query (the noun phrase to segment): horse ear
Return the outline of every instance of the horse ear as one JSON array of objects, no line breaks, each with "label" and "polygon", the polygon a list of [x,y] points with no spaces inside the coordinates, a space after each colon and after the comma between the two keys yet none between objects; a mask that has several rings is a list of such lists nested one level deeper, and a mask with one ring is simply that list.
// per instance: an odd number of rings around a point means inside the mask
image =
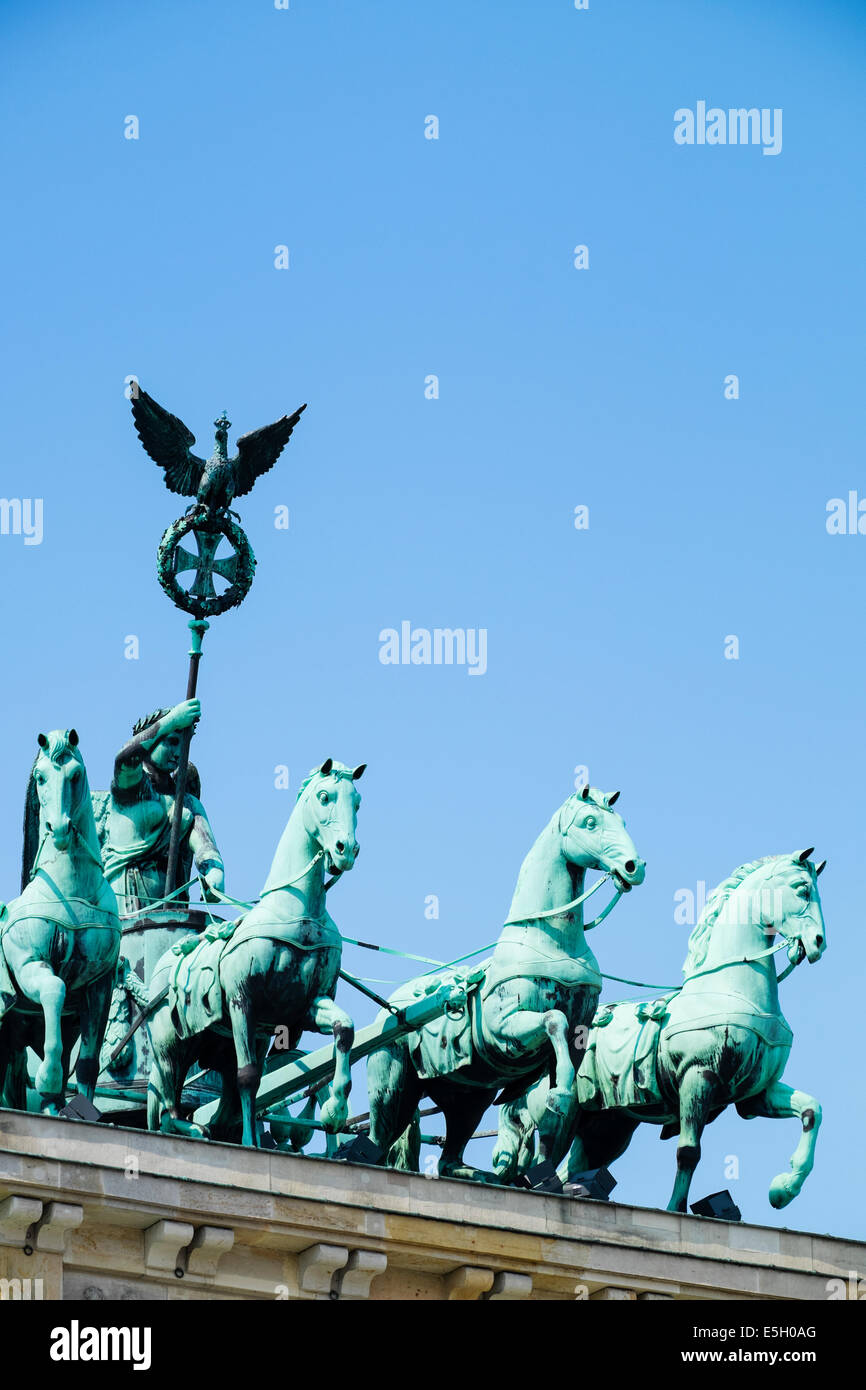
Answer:
[{"label": "horse ear", "polygon": [[356,768],[352,774],[352,780],[355,781],[359,780],[363,774],[368,764],[364,763]]},{"label": "horse ear", "polygon": [[621,794],[619,790],[618,790],[613,793],[606,799],[608,808],[612,808]]},{"label": "horse ear", "polygon": [[328,757],[319,769],[321,775],[326,776],[330,774],[333,764],[333,759]]},{"label": "horse ear", "polygon": [[77,747],[79,743],[79,737],[76,730],[74,728],[68,731],[68,741],[72,747]]},{"label": "horse ear", "polygon": [[47,736],[43,733],[39,733],[37,736],[37,741],[40,748],[45,749],[48,747],[48,740]]},{"label": "horse ear", "polygon": [[587,800],[589,796],[590,788],[588,784],[585,784],[582,789],[580,795],[583,800]]},{"label": "horse ear", "polygon": [[805,862],[814,851],[814,846],[801,851],[797,857],[801,864]]},{"label": "horse ear", "polygon": [[820,864],[816,866],[816,876],[821,874],[826,866],[827,861],[825,858]]}]

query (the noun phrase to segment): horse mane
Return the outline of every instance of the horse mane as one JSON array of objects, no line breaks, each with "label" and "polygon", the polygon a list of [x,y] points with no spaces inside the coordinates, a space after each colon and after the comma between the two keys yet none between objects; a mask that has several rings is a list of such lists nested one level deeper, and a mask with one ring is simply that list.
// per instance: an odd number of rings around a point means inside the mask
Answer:
[{"label": "horse mane", "polygon": [[21,870],[21,891],[23,892],[31,880],[39,842],[39,805],[34,774],[39,755],[37,754],[31,767],[26,790],[23,823],[23,840]]},{"label": "horse mane", "polygon": [[[341,763],[334,761],[329,775],[340,777],[346,777],[351,781],[353,776],[353,769]],[[304,778],[300,785],[296,800],[299,801],[315,777],[320,773],[321,765],[311,769],[309,774]]]},{"label": "horse mane", "polygon": [[748,876],[765,864],[778,857],[770,855],[744,864],[736,869],[712,891],[707,900],[704,909],[689,938],[687,955],[682,968],[685,979],[700,968],[706,958],[714,925],[725,905],[733,893]]}]

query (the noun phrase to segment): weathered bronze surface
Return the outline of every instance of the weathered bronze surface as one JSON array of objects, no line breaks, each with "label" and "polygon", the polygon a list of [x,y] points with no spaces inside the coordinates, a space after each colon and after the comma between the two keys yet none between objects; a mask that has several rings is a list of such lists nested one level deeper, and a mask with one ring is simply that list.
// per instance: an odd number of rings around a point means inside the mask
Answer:
[{"label": "weathered bronze surface", "polygon": [[[794,1199],[811,1169],[821,1114],[817,1100],[781,1082],[793,1035],[780,1009],[779,984],[802,960],[819,961],[827,942],[811,849],[743,864],[712,894],[690,938],[683,985],[655,997],[598,1004],[605,977],[585,938],[645,876],[645,865],[614,806],[618,796],[585,786],[555,812],[523,861],[507,920],[481,965],[467,965],[491,945],[444,964],[429,959],[423,939],[391,953],[435,966],[402,985],[388,1000],[341,967],[343,938],[328,910],[325,894],[356,864],[359,768],[325,760],[303,781],[258,900],[246,904],[226,894],[225,867],[188,748],[201,710],[196,688],[207,621],[243,602],[255,573],[255,557],[230,505],[276,462],[305,407],[241,438],[229,459],[227,417],[216,420],[216,450],[207,462],[193,454],[191,431],[138,387],[131,403],[139,437],[172,491],[195,499],[185,515],[169,525],[158,548],[158,581],[188,622],[191,638],[185,700],[142,716],[116,756],[110,787],[91,796],[75,729],[41,735],[27,789],[21,894],[0,910],[0,1087],[5,1105],[56,1112],[66,1103],[71,1071],[83,1097],[161,1132],[259,1145],[270,1122],[269,1143],[298,1150],[324,1129],[328,1153],[369,1127],[365,1159],[417,1169],[422,1133],[418,1104],[428,1096],[446,1117],[439,1173],[491,1183],[520,1182],[536,1156],[570,1178],[615,1161],[642,1121],[679,1136],[671,1211],[685,1211],[704,1127],[730,1103],[744,1116],[798,1117],[802,1133],[789,1170],[772,1180],[769,1200],[779,1208]],[[500,1125],[490,1173],[465,1162],[464,1150],[490,1104],[500,1105]],[[359,1031],[336,998],[339,981],[383,1006],[377,1020]],[[353,1065],[368,1058],[369,1123],[348,1120]],[[615,896],[591,921],[584,920],[584,903],[607,881]],[[298,1048],[306,1029],[334,1039],[310,1054]],[[774,956],[787,949],[789,966],[777,976]],[[603,877],[587,889],[586,874],[594,869]],[[204,900],[196,907],[189,890],[197,884]],[[301,1096],[301,1113],[286,1108]]]}]

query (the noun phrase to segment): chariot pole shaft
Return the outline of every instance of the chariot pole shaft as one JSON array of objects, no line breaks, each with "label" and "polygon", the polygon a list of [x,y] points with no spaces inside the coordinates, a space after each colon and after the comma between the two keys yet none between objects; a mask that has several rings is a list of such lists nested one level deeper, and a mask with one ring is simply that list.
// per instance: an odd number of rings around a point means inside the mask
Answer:
[{"label": "chariot pole shaft", "polygon": [[[189,757],[190,744],[193,730],[191,726],[184,730],[180,756],[175,777],[175,792],[164,893],[166,897],[174,891],[176,885]],[[206,620],[192,618],[188,625],[192,634],[186,698],[191,700],[196,695],[198,672],[202,651],[203,635],[210,625]]]}]

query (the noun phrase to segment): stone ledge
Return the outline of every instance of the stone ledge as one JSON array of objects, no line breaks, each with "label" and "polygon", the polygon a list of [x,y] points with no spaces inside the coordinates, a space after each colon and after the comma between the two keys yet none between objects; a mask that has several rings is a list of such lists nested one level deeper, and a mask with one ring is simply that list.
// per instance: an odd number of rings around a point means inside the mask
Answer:
[{"label": "stone ledge", "polygon": [[[43,1210],[82,1213],[81,1219],[67,1218],[58,1254],[69,1289],[90,1297],[340,1297],[389,1298],[608,1298],[605,1289],[673,1298],[824,1299],[827,1279],[866,1274],[866,1244],[827,1236],[721,1222],[613,1203],[596,1203],[373,1168],[0,1110],[0,1203],[10,1198],[9,1244],[17,1244],[24,1215]],[[310,1251],[317,1247],[343,1252],[327,1277],[313,1278]],[[109,1285],[128,1289],[122,1295],[92,1291]]]}]

